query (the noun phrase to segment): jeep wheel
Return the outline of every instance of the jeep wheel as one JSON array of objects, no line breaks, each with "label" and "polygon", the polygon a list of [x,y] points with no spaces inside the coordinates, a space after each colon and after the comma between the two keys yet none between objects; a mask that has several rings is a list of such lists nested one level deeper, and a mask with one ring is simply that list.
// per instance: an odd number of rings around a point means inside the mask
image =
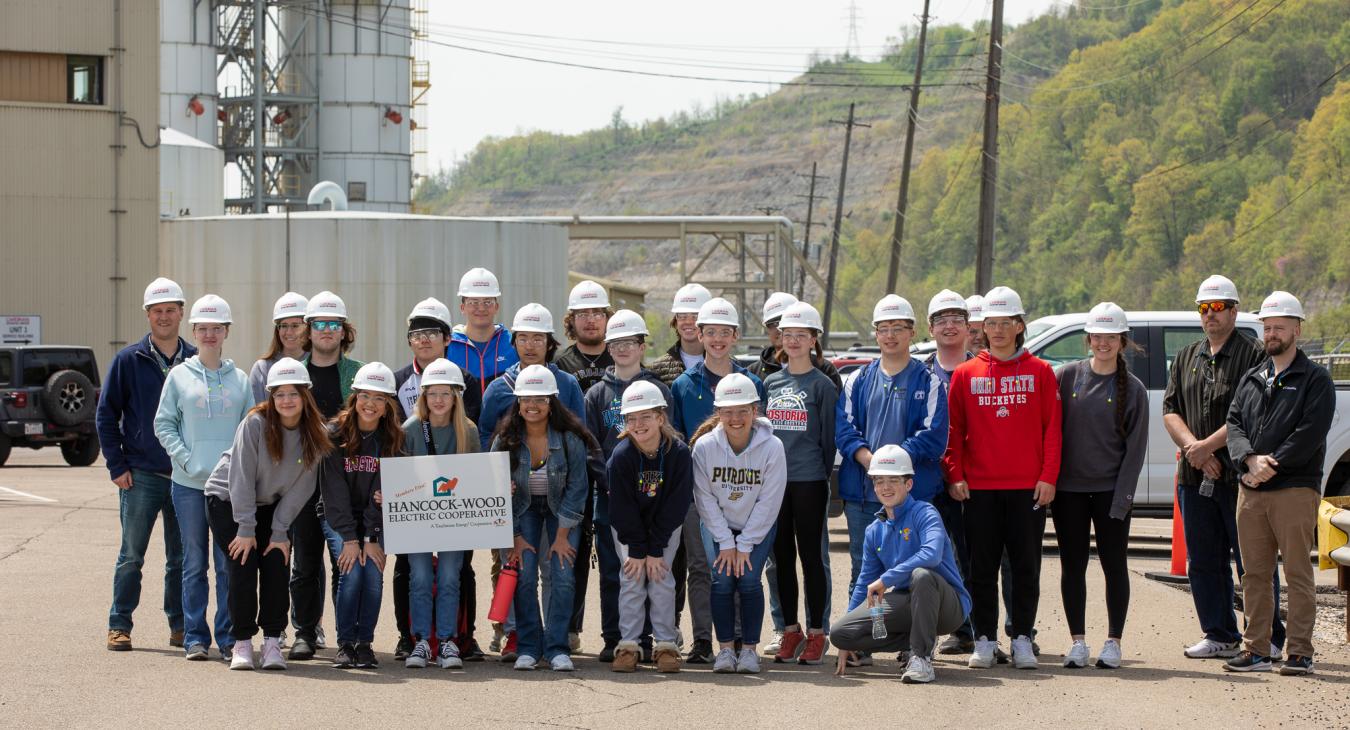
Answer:
[{"label": "jeep wheel", "polygon": [[47,380],[42,395],[47,417],[57,424],[64,426],[74,426],[91,419],[96,408],[95,391],[92,382],[84,374],[74,370],[63,370],[55,373]]},{"label": "jeep wheel", "polygon": [[9,457],[11,452],[11,442],[8,436],[0,435],[0,466],[3,466]]},{"label": "jeep wheel", "polygon": [[99,443],[96,437],[91,435],[74,440],[61,443],[60,447],[63,458],[70,466],[83,467],[93,464],[100,454]]}]

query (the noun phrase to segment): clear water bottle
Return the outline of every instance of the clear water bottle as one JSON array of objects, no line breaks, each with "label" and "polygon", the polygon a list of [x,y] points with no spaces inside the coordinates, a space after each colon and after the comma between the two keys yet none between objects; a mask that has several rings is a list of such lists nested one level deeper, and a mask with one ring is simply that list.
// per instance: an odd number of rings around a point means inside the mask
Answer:
[{"label": "clear water bottle", "polygon": [[872,623],[872,637],[876,640],[881,640],[887,638],[888,634],[884,618],[884,605],[879,603],[868,608]]},{"label": "clear water bottle", "polygon": [[1207,497],[1211,497],[1213,496],[1216,484],[1214,479],[1207,476],[1203,478],[1198,490],[1200,496]]}]

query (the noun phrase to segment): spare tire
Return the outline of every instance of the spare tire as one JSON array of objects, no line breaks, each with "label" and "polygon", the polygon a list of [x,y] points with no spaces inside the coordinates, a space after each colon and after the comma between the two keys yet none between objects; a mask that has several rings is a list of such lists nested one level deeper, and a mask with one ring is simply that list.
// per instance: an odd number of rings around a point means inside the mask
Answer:
[{"label": "spare tire", "polygon": [[96,406],[95,390],[91,381],[84,374],[74,370],[61,370],[50,376],[45,385],[42,395],[47,417],[58,425],[67,426],[74,426],[92,419]]}]

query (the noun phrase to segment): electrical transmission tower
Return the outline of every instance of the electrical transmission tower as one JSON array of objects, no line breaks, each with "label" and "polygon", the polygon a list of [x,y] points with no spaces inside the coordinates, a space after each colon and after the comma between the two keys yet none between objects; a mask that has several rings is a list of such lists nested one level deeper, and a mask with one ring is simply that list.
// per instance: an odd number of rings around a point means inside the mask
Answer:
[{"label": "electrical transmission tower", "polygon": [[858,25],[860,18],[856,1],[851,1],[848,10],[849,31],[846,49],[846,55],[855,59],[861,57],[861,47],[858,34]]}]

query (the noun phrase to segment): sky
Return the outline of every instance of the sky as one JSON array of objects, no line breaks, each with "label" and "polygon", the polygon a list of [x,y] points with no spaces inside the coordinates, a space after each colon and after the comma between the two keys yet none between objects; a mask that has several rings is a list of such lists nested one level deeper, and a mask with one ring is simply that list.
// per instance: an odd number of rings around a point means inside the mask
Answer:
[{"label": "sky", "polygon": [[[427,161],[431,171],[452,166],[487,136],[506,136],[531,130],[573,133],[607,125],[617,107],[631,124],[743,94],[770,92],[802,70],[813,49],[828,57],[843,52],[849,41],[849,1],[843,0],[688,0],[678,3],[637,3],[617,0],[481,2],[427,0],[429,41],[424,45],[432,79],[424,118],[416,120],[427,129]],[[917,26],[923,0],[856,0],[857,38],[862,58],[877,59],[887,42],[903,25]],[[932,23],[971,23],[990,14],[988,0],[931,0]],[[754,83],[662,78],[576,68],[471,51],[464,48],[586,65],[750,81]],[[1068,0],[1005,0],[1004,23],[1016,24]]]}]

